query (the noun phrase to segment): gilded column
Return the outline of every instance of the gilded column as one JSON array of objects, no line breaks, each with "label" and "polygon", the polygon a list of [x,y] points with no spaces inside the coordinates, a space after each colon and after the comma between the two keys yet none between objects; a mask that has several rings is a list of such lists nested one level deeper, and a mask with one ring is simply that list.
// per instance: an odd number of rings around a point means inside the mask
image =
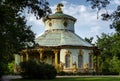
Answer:
[{"label": "gilded column", "polygon": [[29,56],[27,52],[26,53],[26,61],[30,60],[29,59]]},{"label": "gilded column", "polygon": [[23,62],[23,55],[20,56],[21,62]]},{"label": "gilded column", "polygon": [[40,58],[40,62],[44,61],[43,60],[42,56],[43,58],[43,49],[40,49],[38,50],[40,55],[39,58]]},{"label": "gilded column", "polygon": [[55,67],[58,72],[58,50],[54,50],[55,58]]}]

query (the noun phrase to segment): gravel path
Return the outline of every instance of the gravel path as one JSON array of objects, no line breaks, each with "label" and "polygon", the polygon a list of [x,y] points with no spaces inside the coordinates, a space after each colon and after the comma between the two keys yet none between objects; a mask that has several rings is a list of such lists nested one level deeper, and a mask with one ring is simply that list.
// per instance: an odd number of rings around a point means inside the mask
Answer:
[{"label": "gravel path", "polygon": [[[97,77],[120,77],[120,76],[114,75],[110,75],[106,76],[102,75],[93,75],[95,76],[90,75],[86,76],[88,75],[84,76],[79,76],[75,75],[77,76],[56,76],[56,78],[71,78],[84,77],[94,77],[92,78]],[[22,78],[21,76],[17,75],[5,75],[2,77],[2,81],[10,81],[11,79]]]},{"label": "gravel path", "polygon": [[2,81],[10,81],[11,79],[22,78],[21,76],[17,75],[5,75],[2,77]]}]

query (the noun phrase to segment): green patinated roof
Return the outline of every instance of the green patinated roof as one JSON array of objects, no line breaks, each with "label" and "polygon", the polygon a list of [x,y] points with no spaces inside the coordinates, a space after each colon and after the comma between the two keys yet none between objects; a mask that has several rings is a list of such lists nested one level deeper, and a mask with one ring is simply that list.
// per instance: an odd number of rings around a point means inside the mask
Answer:
[{"label": "green patinated roof", "polygon": [[41,46],[57,46],[68,45],[77,46],[81,46],[92,47],[92,45],[87,42],[80,37],[74,33],[69,31],[62,31],[64,30],[60,31],[61,30],[58,31],[46,32],[42,35],[37,38],[36,38],[35,42],[39,44]]},{"label": "green patinated roof", "polygon": [[74,17],[61,13],[56,12],[56,13],[48,16],[48,18],[68,18],[73,20],[76,21],[76,19]]}]

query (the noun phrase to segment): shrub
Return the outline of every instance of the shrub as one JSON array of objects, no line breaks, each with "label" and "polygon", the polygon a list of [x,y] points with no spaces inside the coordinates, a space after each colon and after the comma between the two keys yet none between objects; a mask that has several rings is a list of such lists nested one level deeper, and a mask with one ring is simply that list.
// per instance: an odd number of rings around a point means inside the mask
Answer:
[{"label": "shrub", "polygon": [[66,74],[66,72],[62,71],[57,74],[61,76],[67,75]]},{"label": "shrub", "polygon": [[14,62],[10,62],[9,64],[8,62],[8,69],[7,73],[9,74],[13,74],[14,72]]},{"label": "shrub", "polygon": [[57,73],[55,68],[54,67],[54,66],[48,64],[37,62],[33,60],[31,60],[24,62],[20,63],[21,69],[21,74],[23,77],[24,78],[40,79],[54,79],[56,77],[56,73]]}]

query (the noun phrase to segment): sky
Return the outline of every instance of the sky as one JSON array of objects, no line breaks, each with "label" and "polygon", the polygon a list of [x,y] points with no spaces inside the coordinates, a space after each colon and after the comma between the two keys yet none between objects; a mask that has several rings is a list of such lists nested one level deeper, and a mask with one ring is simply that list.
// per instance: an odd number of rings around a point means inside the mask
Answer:
[{"label": "sky", "polygon": [[[114,32],[114,29],[110,29],[109,24],[110,26],[111,21],[102,21],[100,17],[100,14],[106,11],[104,9],[99,12],[99,17],[97,20],[97,11],[92,9],[91,10],[90,4],[85,1],[87,0],[46,0],[49,2],[50,6],[50,7],[52,10],[53,15],[55,13],[56,5],[59,3],[63,3],[64,7],[62,8],[63,12],[64,13],[72,16],[76,18],[77,20],[74,27],[75,29],[75,33],[84,39],[85,37],[87,38],[94,37],[93,43],[94,42],[98,39],[97,38],[96,36],[100,36],[102,32],[103,33],[107,33],[106,34]],[[36,20],[36,19],[33,14],[32,16],[30,13],[30,15],[26,14],[27,22],[27,24],[32,26],[31,28],[36,35],[36,37],[37,37],[44,33],[44,22],[43,24],[42,19],[40,20]],[[120,0],[112,0],[111,4],[107,7],[107,10],[110,14],[113,11],[116,6],[116,5],[120,4]]]}]

